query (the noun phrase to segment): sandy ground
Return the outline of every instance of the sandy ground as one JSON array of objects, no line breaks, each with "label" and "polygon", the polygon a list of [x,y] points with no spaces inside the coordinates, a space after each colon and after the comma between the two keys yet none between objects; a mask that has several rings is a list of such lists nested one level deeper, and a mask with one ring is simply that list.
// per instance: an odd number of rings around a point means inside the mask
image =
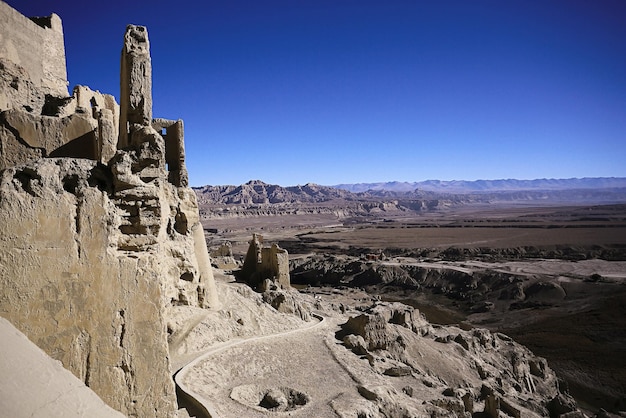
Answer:
[{"label": "sandy ground", "polygon": [[215,269],[215,276],[219,298],[222,308],[218,310],[205,310],[200,308],[186,307],[173,307],[168,314],[172,322],[172,328],[177,330],[171,338],[170,345],[171,362],[173,371],[178,370],[207,351],[236,342],[265,335],[270,335],[309,326],[311,324],[294,316],[280,313],[263,302],[261,296],[245,284],[236,283],[233,276],[225,273],[221,270]]},{"label": "sandy ground", "polygon": [[[294,390],[309,399],[305,404],[285,414],[304,417],[336,417],[330,405],[332,400],[345,393],[348,387],[352,395],[358,397],[355,383],[349,374],[335,358],[331,348],[339,343],[333,338],[340,322],[345,322],[345,318],[335,313],[315,316],[311,321],[303,321],[291,315],[281,314],[262,302],[258,303],[257,295],[244,285],[233,281],[231,276],[217,270],[217,286],[222,304],[226,309],[210,314],[197,324],[173,349],[174,368],[182,368],[175,379],[182,388],[204,403],[211,415],[222,417],[246,417],[267,416],[270,412],[259,405],[264,393],[271,389]],[[233,327],[233,323],[241,325],[235,337],[233,331],[224,331]],[[301,295],[313,304],[317,301],[313,295]]]},{"label": "sandy ground", "polygon": [[[177,381],[188,391],[207,405],[213,416],[228,417],[259,417],[271,414],[299,417],[335,417],[344,404],[352,407],[354,403],[365,401],[356,388],[372,373],[368,364],[345,349],[335,337],[341,323],[347,320],[349,312],[344,315],[334,310],[322,310],[323,321],[314,320],[307,322],[290,315],[279,314],[256,299],[258,295],[220,270],[216,270],[217,285],[223,305],[227,308],[204,317],[185,335],[174,349],[173,362],[176,368],[185,366],[177,376]],[[626,262],[611,262],[600,260],[575,261],[543,260],[489,263],[477,261],[466,261],[433,263],[407,258],[398,258],[386,263],[423,265],[472,271],[488,268],[531,277],[550,276],[563,283],[579,283],[592,274],[599,274],[617,287],[626,282]],[[357,289],[312,288],[300,296],[309,299],[312,305],[321,299],[326,306],[358,306],[360,300],[367,306],[374,297]],[[308,400],[306,404],[287,412],[270,412],[259,405],[264,395],[271,389],[289,390],[305,395]],[[520,324],[532,317],[528,312],[516,311],[509,314],[509,325]],[[568,313],[583,312],[589,307],[572,300]],[[484,321],[488,315],[501,316],[498,311],[474,316],[472,322]],[[420,348],[422,357],[430,348],[425,346]],[[550,316],[546,309],[540,314]],[[430,361],[437,362],[435,357]]]},{"label": "sandy ground", "polygon": [[320,325],[285,334],[281,333],[265,338],[253,338],[223,350],[217,350],[206,355],[181,378],[192,391],[208,401],[212,405],[218,416],[234,416],[259,417],[268,415],[269,411],[259,406],[263,393],[269,389],[286,388],[297,391],[311,398],[304,406],[291,411],[290,415],[304,417],[336,417],[329,403],[349,390],[357,397],[355,384],[350,375],[336,360],[329,347],[335,341],[328,341],[330,335],[334,334],[336,324],[331,320],[326,319]]}]

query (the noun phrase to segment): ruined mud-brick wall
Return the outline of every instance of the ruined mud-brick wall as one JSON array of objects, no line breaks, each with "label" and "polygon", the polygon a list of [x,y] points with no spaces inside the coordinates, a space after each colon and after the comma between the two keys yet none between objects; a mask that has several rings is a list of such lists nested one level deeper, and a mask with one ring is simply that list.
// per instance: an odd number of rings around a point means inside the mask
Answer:
[{"label": "ruined mud-brick wall", "polygon": [[249,246],[240,275],[245,281],[253,286],[258,286],[266,279],[272,280],[284,288],[290,288],[289,263],[288,252],[284,249],[280,248],[276,243],[268,247],[263,246],[263,237],[258,234],[253,234],[252,240],[249,242]]},{"label": "ruined mud-brick wall", "polygon": [[113,96],[97,92],[83,86],[75,86],[72,96],[68,96],[63,36],[61,20],[56,16],[28,19],[5,3],[0,3],[0,170],[33,161],[43,157],[66,157],[94,159],[106,164],[113,156],[117,148],[120,110]]},{"label": "ruined mud-brick wall", "polygon": [[[0,89],[6,100],[0,109],[0,286],[0,315],[9,320],[35,343],[93,389],[109,405],[129,416],[170,416],[177,406],[170,372],[166,325],[168,308],[175,305],[217,306],[217,296],[195,195],[189,187],[184,162],[183,122],[152,118],[150,82],[137,76],[151,77],[151,72],[135,70],[150,68],[149,43],[144,27],[129,26],[124,40],[122,74],[122,93],[127,95],[119,107],[113,98],[79,85],[70,96],[57,94],[31,79],[28,63],[5,60],[0,68]],[[37,108],[30,98],[45,97]],[[38,25],[24,17],[20,24]],[[7,33],[19,33],[19,29],[2,28]],[[1,2],[3,19],[7,5]]]},{"label": "ruined mud-brick wall", "polygon": [[93,390],[110,406],[129,416],[166,416],[175,409],[174,388],[169,375],[167,339],[161,303],[160,267],[158,258],[148,253],[137,253],[133,258],[119,254],[114,240],[120,220],[107,191],[106,172],[94,162],[86,160],[60,159],[42,159],[32,164],[3,171],[0,182],[0,223],[7,226],[0,238],[0,316],[5,317],[52,357],[58,360]]},{"label": "ruined mud-brick wall", "polygon": [[[47,17],[29,19],[0,0],[0,66],[10,63],[17,64],[27,72],[33,88],[28,92],[31,96],[28,105],[33,108],[41,107],[46,94],[59,97],[64,97],[68,95],[63,31],[61,20],[56,14]],[[9,90],[0,92],[0,109],[7,108]],[[16,80],[13,88],[17,89],[20,80]]]}]

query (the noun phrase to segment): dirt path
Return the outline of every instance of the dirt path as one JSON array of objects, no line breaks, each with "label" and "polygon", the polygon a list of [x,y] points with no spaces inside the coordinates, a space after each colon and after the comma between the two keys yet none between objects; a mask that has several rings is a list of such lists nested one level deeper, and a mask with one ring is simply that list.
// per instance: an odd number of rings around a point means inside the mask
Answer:
[{"label": "dirt path", "polygon": [[266,390],[280,388],[293,390],[307,395],[310,400],[306,405],[290,412],[290,416],[313,417],[336,416],[329,402],[340,396],[347,390],[356,392],[354,381],[337,360],[331,351],[337,320],[315,315],[320,321],[306,327],[270,335],[260,336],[229,342],[212,348],[200,354],[177,373],[174,379],[179,388],[193,398],[213,417],[237,416],[256,417],[266,416],[269,411],[257,405]]}]

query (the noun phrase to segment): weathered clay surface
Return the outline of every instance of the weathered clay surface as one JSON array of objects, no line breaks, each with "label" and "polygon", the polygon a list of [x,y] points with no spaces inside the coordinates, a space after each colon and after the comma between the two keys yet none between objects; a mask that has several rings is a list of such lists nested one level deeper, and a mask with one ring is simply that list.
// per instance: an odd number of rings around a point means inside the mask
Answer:
[{"label": "weathered clay surface", "polygon": [[[43,104],[43,99],[46,94],[61,97],[67,97],[67,79],[65,61],[65,53],[62,23],[60,17],[54,14],[50,16],[30,19],[22,15],[4,2],[0,2],[0,59],[5,59],[20,66],[28,75],[29,84],[38,92],[30,91],[24,98],[31,94],[30,99],[37,97],[41,99],[29,101],[36,109]],[[0,111],[8,107],[2,107],[3,99],[0,100]],[[3,96],[4,90],[0,90],[0,98]],[[18,81],[21,87],[26,87]]]},{"label": "weathered clay surface", "polygon": [[407,379],[412,375],[423,389],[418,389],[415,381],[400,391],[384,379],[373,379],[358,388],[361,396],[378,404],[381,411],[386,411],[386,416],[427,414],[431,416],[470,416],[482,412],[482,416],[497,417],[503,414],[510,416],[559,416],[566,413],[573,417],[582,417],[571,397],[560,392],[558,379],[544,359],[533,355],[530,351],[503,334],[492,333],[484,329],[465,331],[455,327],[433,327],[414,309],[402,304],[378,302],[361,314],[349,318],[337,336],[343,338],[343,344],[358,356],[365,356],[373,370],[379,375]]},{"label": "weathered clay surface", "polygon": [[129,144],[129,130],[133,130],[132,124],[147,126],[152,123],[152,97],[151,92],[152,70],[147,29],[142,26],[128,25],[125,35],[121,58],[121,95],[120,144],[123,148]]},{"label": "weathered clay surface", "polygon": [[85,158],[98,160],[105,164],[109,162],[115,153],[117,146],[119,107],[112,96],[95,92],[84,86],[79,86],[74,89],[73,96],[65,98],[55,98],[47,96],[42,115],[15,106],[0,113],[0,169],[30,162],[42,157],[62,157]]},{"label": "weathered clay surface", "polygon": [[4,318],[0,318],[0,350],[2,354],[0,361],[0,374],[5,377],[0,385],[0,406],[3,416],[18,417],[50,416],[73,417],[123,418],[122,414],[109,407],[91,390],[57,361],[53,360]]},{"label": "weathered clay surface", "polygon": [[[325,292],[312,288],[306,293],[292,292],[292,298],[306,310],[314,309],[316,321],[280,324],[292,315],[279,316],[266,305],[258,305],[259,295],[244,284],[219,281],[218,287],[226,306],[225,310],[196,321],[193,329],[178,344],[180,354],[196,351],[203,354],[182,369],[177,378],[179,385],[198,399],[217,416],[265,417],[271,411],[287,411],[298,417],[502,417],[507,416],[538,417],[583,417],[572,398],[564,392],[546,361],[504,335],[481,329],[463,330],[457,327],[432,325],[423,318],[420,312],[403,304],[382,302],[362,291],[332,288]],[[239,337],[223,344],[219,333],[236,332]],[[269,326],[274,327],[273,335],[266,335]],[[255,316],[252,321],[246,316],[251,310]]]},{"label": "weathered clay surface", "polygon": [[169,375],[168,352],[161,303],[160,262],[156,253],[135,253],[128,256],[116,250],[113,242],[119,222],[115,207],[106,192],[106,171],[94,162],[74,159],[43,159],[31,165],[3,171],[0,187],[0,218],[5,226],[0,242],[0,258],[4,261],[0,267],[0,314],[9,320],[52,357],[58,360],[97,393],[112,407],[128,415],[137,416],[166,415],[175,405],[173,385]]},{"label": "weathered clay surface", "polygon": [[113,175],[108,168],[94,161],[51,157],[3,171],[0,186],[0,218],[5,228],[0,244],[0,259],[6,260],[0,267],[0,314],[12,322],[50,355],[60,361],[113,407],[127,414],[140,416],[165,415],[175,407],[169,364],[164,308],[171,305],[215,306],[217,303],[209,257],[198,221],[194,194],[161,182],[125,190],[122,196],[113,192]]}]

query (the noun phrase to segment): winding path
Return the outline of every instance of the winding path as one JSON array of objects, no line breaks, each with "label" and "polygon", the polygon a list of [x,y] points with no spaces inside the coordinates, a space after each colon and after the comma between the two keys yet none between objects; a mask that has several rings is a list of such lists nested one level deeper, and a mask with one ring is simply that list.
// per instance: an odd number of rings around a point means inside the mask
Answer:
[{"label": "winding path", "polygon": [[185,379],[193,369],[209,357],[216,354],[240,345],[254,343],[305,332],[324,326],[328,324],[327,318],[317,313],[311,313],[319,321],[304,327],[278,333],[228,341],[213,347],[205,351],[198,353],[192,360],[187,362],[176,371],[174,375],[174,380],[178,389],[188,402],[189,402],[202,414],[210,418],[214,418],[219,416],[208,400],[188,386],[185,382]]}]

